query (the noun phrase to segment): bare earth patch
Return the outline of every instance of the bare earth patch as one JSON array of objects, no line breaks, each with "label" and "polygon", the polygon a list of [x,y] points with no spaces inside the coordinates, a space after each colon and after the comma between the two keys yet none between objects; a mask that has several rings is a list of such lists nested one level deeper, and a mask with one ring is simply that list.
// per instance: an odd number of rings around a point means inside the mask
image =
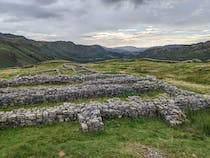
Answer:
[{"label": "bare earth patch", "polygon": [[122,148],[120,152],[127,153],[128,153],[136,157],[143,158],[167,158],[167,155],[159,149],[155,148],[147,147],[149,146],[142,145],[138,143],[131,143],[127,144],[124,148]]},{"label": "bare earth patch", "polygon": [[59,152],[58,155],[60,157],[64,157],[66,155],[64,151],[63,150]]}]

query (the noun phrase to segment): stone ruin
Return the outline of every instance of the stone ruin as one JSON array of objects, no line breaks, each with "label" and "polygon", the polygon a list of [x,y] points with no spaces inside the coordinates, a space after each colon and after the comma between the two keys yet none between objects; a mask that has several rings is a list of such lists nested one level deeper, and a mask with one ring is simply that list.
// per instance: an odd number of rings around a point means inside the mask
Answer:
[{"label": "stone ruin", "polygon": [[[185,110],[196,110],[210,108],[210,98],[191,92],[179,89],[176,87],[152,77],[136,77],[128,75],[118,74],[119,75],[107,74],[90,74],[92,75],[70,76],[63,75],[57,76],[44,76],[20,77],[10,80],[0,80],[0,107],[27,105],[56,102],[66,102],[59,106],[52,107],[23,109],[23,108],[5,112],[0,112],[0,127],[34,126],[48,123],[70,121],[77,121],[80,123],[82,130],[86,132],[91,131],[99,131],[103,130],[103,120],[113,118],[133,118],[141,116],[145,116],[149,117],[154,116],[159,116],[169,123],[171,126],[180,125],[186,122],[187,118],[185,114]],[[160,91],[169,95],[167,96],[160,96],[155,99],[148,99],[144,100],[137,96],[129,96],[125,102],[117,98],[108,99],[106,102],[92,102],[80,104],[72,103],[67,103],[73,101],[73,100],[106,97],[114,97],[126,94],[133,94],[149,92],[150,91]],[[60,86],[36,87],[36,85],[49,84],[65,84],[66,85]],[[18,87],[19,86],[29,86],[33,86],[28,88]]]}]

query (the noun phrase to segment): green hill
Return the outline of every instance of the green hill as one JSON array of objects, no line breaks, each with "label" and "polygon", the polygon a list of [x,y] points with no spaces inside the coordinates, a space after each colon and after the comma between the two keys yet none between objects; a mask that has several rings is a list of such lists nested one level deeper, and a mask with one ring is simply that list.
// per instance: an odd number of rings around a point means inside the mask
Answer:
[{"label": "green hill", "polygon": [[210,59],[210,42],[201,43],[190,45],[172,45],[160,47],[156,47],[150,48],[140,52],[119,52],[114,49],[108,49],[98,45],[90,45],[92,46],[80,45],[74,44],[73,42],[59,41],[52,42],[42,41],[36,41],[28,39],[22,36],[18,36],[10,34],[4,34],[0,33],[0,68],[22,66],[34,64],[38,63],[42,61],[51,60],[68,60],[78,62],[94,62],[112,59],[128,59],[145,58],[149,58],[159,60],[168,60],[181,61],[186,60],[199,59],[203,61],[206,61]]},{"label": "green hill", "polygon": [[85,62],[98,61],[115,58],[119,58],[121,56],[118,54],[109,52],[102,47],[97,45],[88,46],[82,45],[77,45],[72,42],[59,41],[55,42],[51,42],[35,41],[27,39],[26,38],[22,36],[18,36],[10,34],[0,34],[0,67],[4,67],[21,66],[30,64],[34,64],[42,61],[58,59],[62,59],[80,62]]},{"label": "green hill", "polygon": [[157,47],[151,48],[141,53],[139,53],[138,57],[141,58],[149,58],[163,60],[170,60],[181,61],[186,60],[199,59],[203,61],[206,61],[210,59],[210,41],[207,42],[190,45],[170,45],[161,47]]}]

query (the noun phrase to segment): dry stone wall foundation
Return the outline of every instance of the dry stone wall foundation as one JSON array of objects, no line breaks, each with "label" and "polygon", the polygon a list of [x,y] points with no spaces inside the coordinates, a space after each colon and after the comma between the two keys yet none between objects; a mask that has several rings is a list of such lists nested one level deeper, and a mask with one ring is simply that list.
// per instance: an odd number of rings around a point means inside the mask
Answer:
[{"label": "dry stone wall foundation", "polygon": [[[122,101],[117,98],[110,99],[103,103],[97,102],[93,102],[82,104],[65,103],[62,105],[55,107],[43,108],[21,109],[5,112],[0,112],[0,127],[32,126],[56,122],[77,121],[81,124],[81,128],[84,132],[93,131],[101,131],[104,129],[103,124],[103,120],[113,118],[133,118],[141,116],[160,116],[172,126],[183,124],[187,119],[184,112],[186,109],[195,110],[210,108],[210,98],[190,92],[182,90],[156,79],[151,77],[144,77],[140,78],[124,75],[107,75],[93,74],[95,75],[78,76],[70,77],[64,81],[67,82],[80,82],[80,84],[64,87],[59,87],[51,88],[47,87],[43,88],[13,88],[9,87],[0,89],[0,106],[9,106],[28,105],[38,103],[43,103],[61,101],[66,101],[87,98],[110,96],[110,97],[121,94],[130,93],[140,93],[155,90],[162,91],[168,94],[171,97],[160,97],[156,99],[143,100],[137,96],[131,96],[127,98],[127,101]],[[21,82],[16,82],[13,84],[13,81],[3,81],[11,84],[8,85],[25,85],[29,81],[25,82],[20,78]]]}]

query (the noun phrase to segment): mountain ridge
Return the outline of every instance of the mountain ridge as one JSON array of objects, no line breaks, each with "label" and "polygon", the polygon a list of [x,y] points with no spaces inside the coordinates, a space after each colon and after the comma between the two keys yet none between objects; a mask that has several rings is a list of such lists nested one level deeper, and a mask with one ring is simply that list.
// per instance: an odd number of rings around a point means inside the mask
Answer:
[{"label": "mountain ridge", "polygon": [[[138,48],[131,46],[127,46],[119,48],[120,50],[116,50],[117,48],[109,48],[103,47],[99,45],[86,45],[76,44],[70,41],[52,41],[54,42],[46,41],[37,41],[25,38],[27,37],[17,35],[0,33],[0,68],[22,66],[29,65],[48,60],[59,60],[57,59],[65,60],[69,60],[82,63],[87,62],[95,62],[113,59],[127,59],[148,58],[160,60],[172,60],[179,61],[197,59],[204,61],[208,61],[210,58],[210,41],[189,45],[172,45],[160,46],[148,48]],[[146,50],[134,51],[136,49],[144,49]],[[134,50],[127,50],[132,48]]]},{"label": "mountain ridge", "polygon": [[139,53],[137,57],[142,58],[149,58],[163,60],[171,60],[180,61],[187,60],[198,59],[204,61],[208,61],[210,58],[210,41],[205,41],[207,42],[202,42],[194,44],[182,45],[181,44],[177,45],[169,45],[157,47],[153,47],[148,49],[141,53]]},{"label": "mountain ridge", "polygon": [[1,32],[0,37],[0,67],[25,66],[23,65],[33,64],[47,60],[62,59],[67,60],[71,60],[77,62],[88,62],[105,60],[109,59],[118,58],[121,56],[116,53],[110,52],[98,45],[92,45],[88,46],[84,45],[78,45],[72,42],[68,41],[55,41],[51,42],[47,41],[36,41],[28,39],[23,36],[18,36],[10,34],[2,34]]},{"label": "mountain ridge", "polygon": [[105,49],[116,52],[121,53],[127,53],[125,52],[129,53],[142,52],[146,50],[147,49],[149,48],[143,48],[132,46],[122,46],[120,47],[106,48]]}]

